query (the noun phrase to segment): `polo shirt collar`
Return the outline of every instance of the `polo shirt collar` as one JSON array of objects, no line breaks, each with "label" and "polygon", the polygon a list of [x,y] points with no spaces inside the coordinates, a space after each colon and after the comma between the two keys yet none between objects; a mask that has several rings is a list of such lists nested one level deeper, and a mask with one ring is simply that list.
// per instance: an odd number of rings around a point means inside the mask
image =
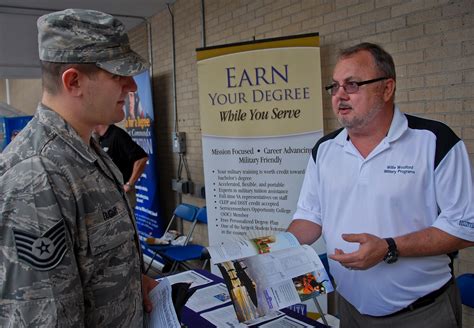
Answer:
[{"label": "polo shirt collar", "polygon": [[[385,140],[390,143],[399,139],[408,128],[408,122],[406,117],[399,109],[398,105],[394,105],[394,113],[393,117],[387,136]],[[334,139],[337,144],[343,147],[347,145],[350,139],[347,132],[347,129],[343,129]]]},{"label": "polo shirt collar", "polygon": [[397,105],[395,105],[394,108],[394,115],[392,120],[391,125],[386,138],[388,142],[392,142],[395,141],[400,138],[403,134],[408,128],[408,121],[405,115],[405,114],[402,113]]}]

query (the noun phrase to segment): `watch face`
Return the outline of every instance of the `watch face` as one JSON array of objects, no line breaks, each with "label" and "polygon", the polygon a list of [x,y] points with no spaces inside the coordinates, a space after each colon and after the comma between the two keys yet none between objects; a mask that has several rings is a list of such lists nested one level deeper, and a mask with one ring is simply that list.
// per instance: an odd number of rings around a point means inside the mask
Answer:
[{"label": "watch face", "polygon": [[398,255],[396,251],[389,251],[385,257],[383,261],[389,264],[396,262],[398,259]]}]

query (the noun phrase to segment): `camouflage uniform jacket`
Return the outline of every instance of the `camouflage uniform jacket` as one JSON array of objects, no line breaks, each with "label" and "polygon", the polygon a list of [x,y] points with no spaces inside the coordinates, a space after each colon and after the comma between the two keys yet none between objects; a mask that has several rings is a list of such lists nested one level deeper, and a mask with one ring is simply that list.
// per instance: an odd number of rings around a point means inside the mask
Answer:
[{"label": "camouflage uniform jacket", "polygon": [[40,104],[33,119],[0,156],[0,327],[142,327],[143,316],[140,261],[134,218],[123,192],[121,175],[110,159],[94,141],[90,147],[82,141],[77,133],[56,113]]}]

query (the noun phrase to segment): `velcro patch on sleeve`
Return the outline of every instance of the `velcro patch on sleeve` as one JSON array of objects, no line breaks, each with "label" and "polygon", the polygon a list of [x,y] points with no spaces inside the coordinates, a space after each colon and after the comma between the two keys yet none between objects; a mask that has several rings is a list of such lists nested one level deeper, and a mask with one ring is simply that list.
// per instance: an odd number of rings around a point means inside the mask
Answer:
[{"label": "velcro patch on sleeve", "polygon": [[30,266],[34,269],[40,271],[48,271],[54,269],[62,260],[67,250],[66,239],[66,232],[64,220],[61,220],[47,231],[41,236],[36,236],[27,232],[15,229],[13,230],[18,258],[18,260]]}]

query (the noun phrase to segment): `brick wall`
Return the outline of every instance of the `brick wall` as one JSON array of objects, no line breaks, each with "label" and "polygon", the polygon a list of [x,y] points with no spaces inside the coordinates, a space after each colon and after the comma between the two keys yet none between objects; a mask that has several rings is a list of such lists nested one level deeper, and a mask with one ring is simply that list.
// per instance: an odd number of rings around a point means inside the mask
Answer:
[{"label": "brick wall", "polygon": [[[465,1],[341,0],[332,1],[318,0],[205,0],[206,46],[313,32],[319,32],[321,37],[322,83],[330,80],[336,53],[339,48],[366,41],[379,43],[394,56],[398,77],[396,99],[403,111],[447,123],[465,142],[472,162],[474,163],[474,55],[474,4],[472,0]],[[177,110],[179,129],[187,133],[188,151],[187,155],[192,181],[203,183],[203,176],[196,68],[195,48],[201,47],[201,29],[200,0],[179,0],[171,7],[175,17],[176,45]],[[173,126],[171,43],[171,19],[167,10],[159,13],[152,18],[155,110],[159,137],[160,185],[165,211],[169,213],[178,199],[169,188],[171,178],[176,176],[177,159],[170,151]],[[457,267],[459,272],[474,271],[474,249],[461,251]],[[339,127],[332,114],[329,97],[324,94],[324,128],[327,133]],[[184,197],[184,201],[203,205],[202,200],[191,197]],[[134,44],[142,41],[132,37]],[[142,38],[143,34],[138,33],[136,38]]]},{"label": "brick wall", "polygon": [[[474,97],[472,91],[474,77],[474,1],[372,1],[254,0],[248,1],[206,0],[206,32],[207,46],[311,32],[319,32],[321,36],[322,68],[322,82],[330,80],[337,49],[363,41],[377,42],[391,52],[397,65],[397,102],[404,111],[445,122],[464,140],[472,160],[474,159]],[[175,17],[178,127],[188,134],[188,160],[193,181],[203,180],[195,52],[195,48],[201,47],[200,0],[178,1],[171,7]],[[157,113],[162,118],[158,121],[164,156],[169,156],[170,136],[173,128],[172,70],[171,55],[171,19],[167,10],[161,12],[152,18],[155,105]],[[332,115],[329,97],[324,96],[324,113],[325,131],[337,129],[338,124]],[[140,26],[141,33],[131,32],[132,41],[138,44],[146,57],[146,30]],[[172,154],[165,162],[173,162]]]}]

